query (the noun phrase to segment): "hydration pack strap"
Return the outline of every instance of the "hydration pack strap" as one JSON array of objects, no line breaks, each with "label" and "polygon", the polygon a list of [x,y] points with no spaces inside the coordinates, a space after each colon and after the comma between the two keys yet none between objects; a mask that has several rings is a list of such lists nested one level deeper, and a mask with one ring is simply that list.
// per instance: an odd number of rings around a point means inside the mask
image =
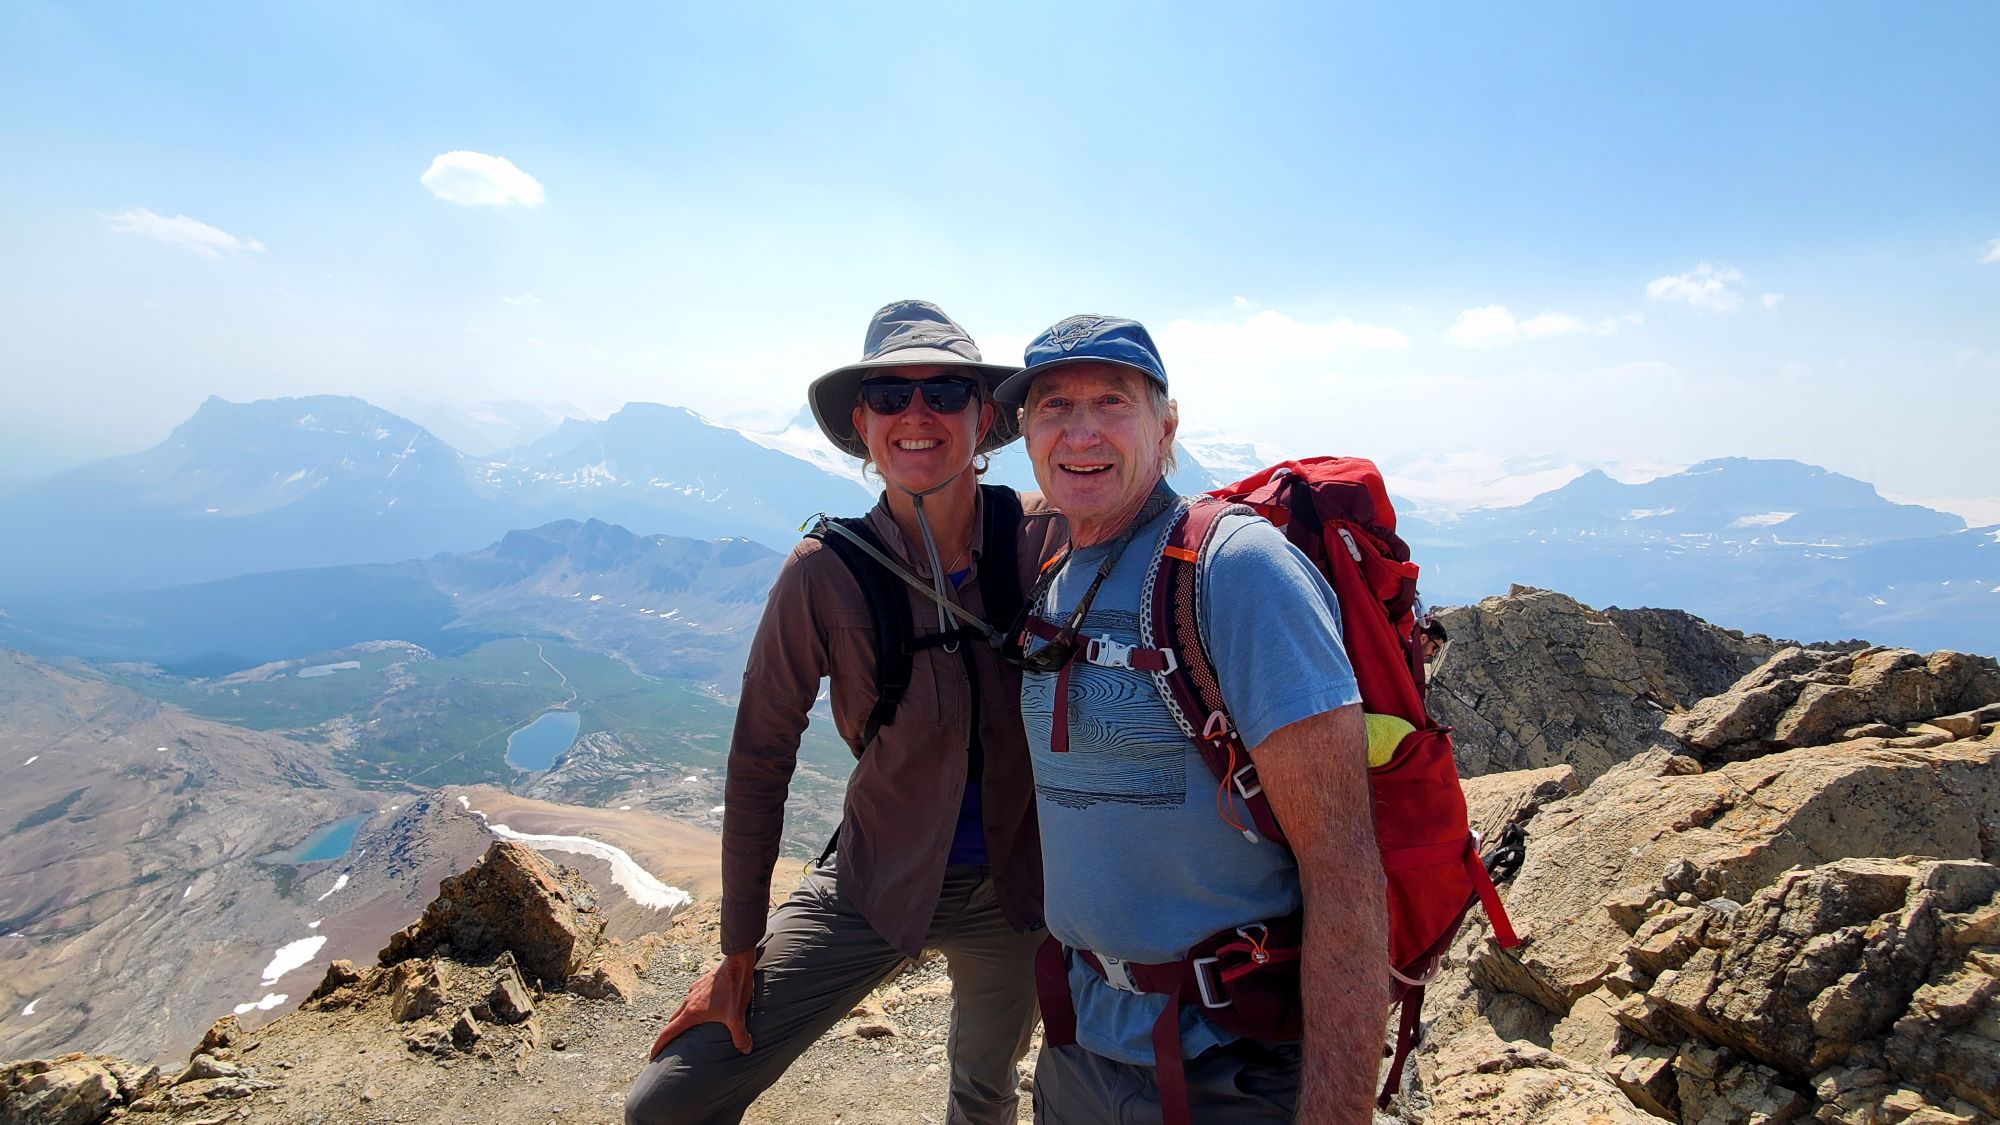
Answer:
[{"label": "hydration pack strap", "polygon": [[1420,1026],[1420,1015],[1424,989],[1420,986],[1405,994],[1401,1001],[1402,1007],[1390,1066],[1376,1104],[1379,1109],[1386,1109],[1392,1098],[1399,1090],[1407,1061],[1417,1043]]},{"label": "hydration pack strap", "polygon": [[[1263,793],[1250,753],[1229,715],[1217,675],[1198,630],[1203,554],[1222,516],[1233,513],[1251,513],[1252,509],[1203,497],[1185,506],[1170,525],[1162,551],[1155,557],[1145,585],[1141,610],[1141,639],[1150,651],[1163,651],[1171,658],[1165,667],[1150,670],[1167,708],[1218,780],[1216,799],[1219,816],[1255,843],[1261,837],[1285,845],[1286,837]],[[1239,800],[1250,815],[1247,825],[1235,808]]]}]

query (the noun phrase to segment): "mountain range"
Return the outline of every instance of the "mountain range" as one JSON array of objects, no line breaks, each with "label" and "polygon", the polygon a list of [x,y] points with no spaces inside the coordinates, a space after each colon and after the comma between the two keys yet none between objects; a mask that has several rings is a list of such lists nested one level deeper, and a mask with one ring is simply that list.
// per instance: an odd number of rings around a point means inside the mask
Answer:
[{"label": "mountain range", "polygon": [[511,533],[477,551],[396,563],[322,567],[254,574],[158,590],[46,595],[0,605],[0,645],[42,654],[153,664],[183,675],[214,676],[376,640],[405,640],[441,655],[456,655],[498,637],[526,635],[567,639],[620,658],[644,674],[679,680],[734,679],[781,556],[748,539],[691,540],[670,536],[640,536],[619,526],[591,520],[561,521]]},{"label": "mountain range", "polygon": [[[827,447],[803,415],[776,435],[734,429],[675,406],[634,402],[604,420],[567,419],[536,439],[480,458],[465,454],[415,423],[356,398],[319,396],[235,404],[213,397],[155,449],[93,463],[0,492],[0,526],[18,532],[0,554],[0,613],[10,614],[17,634],[39,618],[109,639],[126,614],[137,629],[200,605],[219,638],[204,651],[246,657],[265,649],[231,629],[277,634],[276,622],[350,637],[367,622],[371,589],[434,642],[472,620],[450,597],[486,591],[451,588],[431,557],[501,549],[510,533],[566,520],[619,525],[640,540],[658,533],[688,539],[745,538],[782,549],[815,512],[865,509],[877,486]],[[1469,602],[1522,583],[1564,589],[1603,605],[1677,605],[1731,625],[1798,637],[1861,635],[1886,642],[1992,651],[2000,642],[2000,527],[1968,528],[1958,516],[1884,498],[1868,483],[1795,461],[1726,458],[1628,483],[1600,469],[1535,461],[1484,495],[1541,490],[1523,503],[1465,508],[1464,466],[1447,457],[1387,467],[1407,538],[1425,569],[1424,594],[1434,604]],[[1204,436],[1181,442],[1175,485],[1186,493],[1214,486],[1285,455],[1280,449]],[[996,455],[986,479],[1032,488],[1025,452],[1016,444]],[[132,594],[252,575],[262,579],[191,592],[185,610]],[[316,616],[283,610],[288,598],[323,607],[331,597],[346,608]],[[517,412],[492,432],[525,435],[543,427]],[[232,621],[247,603],[271,623]],[[355,566],[389,568],[310,575],[295,572]]]}]

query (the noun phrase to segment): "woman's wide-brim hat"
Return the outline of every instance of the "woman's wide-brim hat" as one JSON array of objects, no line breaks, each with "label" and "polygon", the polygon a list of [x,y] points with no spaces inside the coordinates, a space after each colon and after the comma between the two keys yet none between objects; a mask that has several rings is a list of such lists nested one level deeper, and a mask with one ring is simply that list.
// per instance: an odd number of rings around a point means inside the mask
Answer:
[{"label": "woman's wide-brim hat", "polygon": [[[837,448],[856,458],[866,458],[866,446],[854,429],[852,415],[862,380],[894,368],[915,365],[951,365],[982,381],[982,400],[993,403],[996,388],[1022,369],[1016,366],[985,363],[970,336],[938,307],[926,301],[903,300],[885,306],[871,317],[861,361],[831,371],[812,382],[808,394],[810,408],[823,433]],[[993,425],[974,452],[987,453],[1006,445],[1018,436],[1016,411],[996,404]]]}]

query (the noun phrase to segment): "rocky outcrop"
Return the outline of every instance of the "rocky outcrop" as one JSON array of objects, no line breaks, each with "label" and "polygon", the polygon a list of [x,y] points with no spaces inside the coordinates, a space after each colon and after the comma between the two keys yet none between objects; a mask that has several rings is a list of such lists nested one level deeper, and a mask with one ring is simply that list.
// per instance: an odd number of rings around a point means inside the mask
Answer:
[{"label": "rocky outcrop", "polygon": [[1464,776],[1563,765],[1572,766],[1586,785],[1617,763],[1667,741],[1657,733],[1666,716],[1726,688],[1784,646],[1784,642],[1724,629],[1674,610],[1595,610],[1559,593],[1517,586],[1506,596],[1441,611],[1438,616],[1452,638],[1445,658],[1436,671],[1428,699],[1435,718],[1455,729],[1455,750]]},{"label": "rocky outcrop", "polygon": [[586,966],[605,929],[593,889],[572,871],[555,867],[531,849],[515,842],[496,841],[474,868],[444,881],[420,921],[393,936],[379,956],[385,966],[447,950],[465,958],[512,952],[522,970],[541,980],[561,983]]},{"label": "rocky outcrop", "polygon": [[1534,1122],[1538,1125],[1654,1125],[1654,1118],[1635,1107],[1614,1082],[1598,1070],[1531,1043],[1519,1041],[1504,1042],[1484,1028],[1458,1038],[1440,1053],[1433,1078],[1437,1092],[1423,1117],[1427,1123],[1485,1123],[1505,1125]]},{"label": "rocky outcrop", "polygon": [[1463,776],[1563,765],[1572,766],[1586,785],[1618,762],[1662,741],[1658,733],[1662,718],[1677,703],[1665,679],[1643,660],[1628,638],[1607,617],[1561,594],[1519,587],[1507,596],[1440,612],[1451,642],[1428,693],[1433,718],[1454,728],[1455,750]]},{"label": "rocky outcrop", "polygon": [[[1525,860],[1502,895],[1524,945],[1499,951],[1476,920],[1429,991],[1430,1043],[1419,1053],[1419,1084],[1405,1101],[1422,1120],[1621,1120],[1625,1111],[1696,1125],[1813,1121],[1836,1125],[2000,1121],[2000,742],[2000,681],[1986,658],[1877,649],[1837,652],[1784,649],[1724,693],[1666,721],[1674,746],[1653,749],[1610,769],[1579,793],[1563,794],[1559,775],[1505,774],[1467,781],[1468,807],[1492,824],[1526,824]],[[1612,1110],[1598,1104],[1608,1088],[1623,1102]]]},{"label": "rocky outcrop", "polygon": [[[1602,613],[1631,642],[1642,663],[1657,677],[1680,707],[1689,707],[1704,698],[1723,692],[1791,642],[1720,627],[1680,610],[1647,608],[1627,609],[1612,607]],[[1829,648],[1859,647],[1859,642],[1842,642]]]},{"label": "rocky outcrop", "polygon": [[72,1053],[51,1059],[11,1062],[0,1066],[0,1125],[94,1125],[121,1107],[126,1106],[150,1094],[161,1082],[158,1068],[135,1066],[118,1057]]},{"label": "rocky outcrop", "polygon": [[1706,761],[1732,761],[1784,749],[1870,736],[1903,745],[1935,744],[1972,735],[1983,724],[2000,719],[2000,664],[1991,658],[1944,651],[1925,656],[1906,649],[1874,648],[1842,653],[1788,647],[1730,689],[1667,721],[1665,729]]},{"label": "rocky outcrop", "polygon": [[1525,860],[1506,897],[1508,909],[1527,939],[1518,950],[1482,953],[1475,968],[1486,983],[1533,999],[1553,1013],[1566,1015],[1573,1000],[1602,986],[1617,966],[1617,951],[1661,904],[1687,909],[1707,900],[1745,901],[1791,867],[1820,865],[1840,858],[1915,854],[2000,861],[2000,738],[1991,736],[1920,749],[1862,743],[1800,749],[1705,771],[1690,757],[1656,751],[1619,767],[1582,794],[1544,809],[1529,826]]},{"label": "rocky outcrop", "polygon": [[2000,1117],[2000,882],[2000,868],[1983,862],[1857,859],[1789,872],[1738,909],[1693,911],[1655,933],[1655,979],[1641,1001],[1666,1018],[1635,1026],[1661,1046],[1684,1048],[1691,1041],[1746,1064],[1760,1064],[1799,1090],[1825,1088],[1847,1104],[1821,1120],[1865,1122],[1899,1086],[1931,1095],[1949,1111],[1953,1100]]},{"label": "rocky outcrop", "polygon": [[[644,1063],[648,1046],[696,976],[715,963],[719,916],[712,902],[679,913],[661,930],[627,943],[605,942],[593,949],[582,973],[595,981],[600,968],[630,1002],[596,998],[524,975],[513,951],[471,959],[446,950],[386,966],[335,962],[311,997],[296,1010],[246,1032],[234,1017],[216,1022],[180,1073],[151,1087],[131,1085],[112,1102],[102,1074],[118,1084],[123,1064],[107,1058],[74,1068],[81,1056],[0,1066],[0,1122],[126,1125],[408,1123],[415,1125],[541,1125],[553,1121],[615,1122],[625,1091]],[[804,1053],[752,1111],[753,1119],[784,1125],[840,1120],[857,1125],[895,1125],[927,1118],[946,1097],[951,989],[942,958],[929,956],[894,975]],[[398,990],[432,993],[418,1009],[397,1006]],[[19,1079],[32,1080],[33,1104],[18,1099]],[[77,1109],[67,1116],[52,1116],[57,1099]]]},{"label": "rocky outcrop", "polygon": [[1527,823],[1547,805],[1578,792],[1581,787],[1574,768],[1566,764],[1541,769],[1513,771],[1464,779],[1460,784],[1466,800],[1469,826],[1486,842],[1496,841],[1510,827]]}]

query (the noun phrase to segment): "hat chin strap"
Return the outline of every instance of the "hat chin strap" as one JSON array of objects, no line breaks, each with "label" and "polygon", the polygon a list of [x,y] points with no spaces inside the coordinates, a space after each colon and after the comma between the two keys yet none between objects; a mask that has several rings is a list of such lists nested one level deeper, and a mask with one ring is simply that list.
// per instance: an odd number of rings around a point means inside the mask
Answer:
[{"label": "hat chin strap", "polygon": [[[930,567],[935,600],[940,603],[936,608],[939,632],[949,631],[950,624],[942,604],[950,598],[939,553],[925,512],[924,498],[949,486],[956,480],[955,476],[928,489],[916,490],[898,484],[911,498]],[[954,640],[944,646],[946,653],[956,653],[958,646]]]}]

